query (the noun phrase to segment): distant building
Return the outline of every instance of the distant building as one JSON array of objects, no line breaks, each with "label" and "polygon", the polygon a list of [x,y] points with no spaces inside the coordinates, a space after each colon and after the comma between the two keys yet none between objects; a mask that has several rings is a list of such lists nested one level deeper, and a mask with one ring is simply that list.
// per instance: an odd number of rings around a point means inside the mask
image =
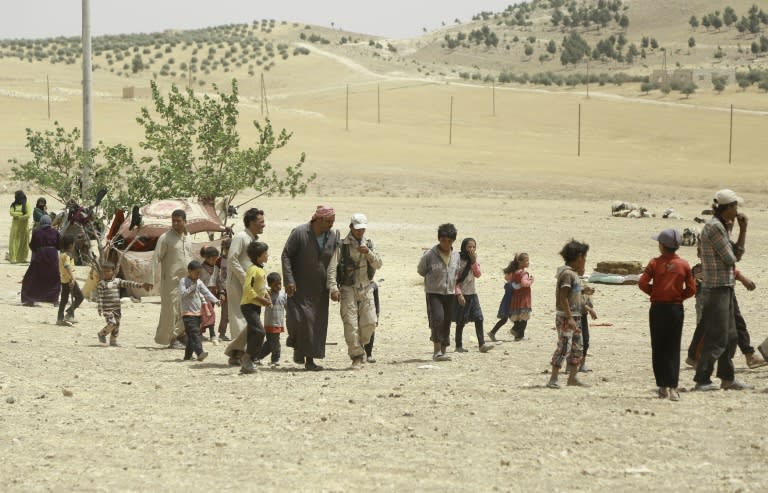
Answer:
[{"label": "distant building", "polygon": [[681,86],[687,83],[692,82],[698,85],[707,84],[711,82],[713,76],[723,76],[727,77],[729,83],[735,83],[735,70],[690,69],[676,69],[672,71],[654,70],[651,75],[649,82],[656,85],[662,85],[666,82],[672,85],[677,85]]},{"label": "distant building", "polygon": [[140,88],[138,87],[131,86],[127,87],[124,87],[122,93],[122,99],[147,99],[151,98],[151,89],[144,87]]}]

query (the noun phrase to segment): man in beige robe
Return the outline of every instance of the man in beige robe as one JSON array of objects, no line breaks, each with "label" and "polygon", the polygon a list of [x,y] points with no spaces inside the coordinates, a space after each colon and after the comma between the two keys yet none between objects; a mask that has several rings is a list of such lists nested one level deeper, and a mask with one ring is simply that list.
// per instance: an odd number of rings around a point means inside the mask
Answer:
[{"label": "man in beige robe", "polygon": [[161,311],[155,337],[156,343],[173,347],[177,337],[181,336],[184,332],[180,309],[179,281],[187,274],[187,267],[192,258],[192,240],[186,229],[186,212],[180,209],[174,210],[171,217],[172,225],[171,229],[161,235],[158,240],[154,251],[152,267],[152,280],[147,282],[153,283],[159,280],[161,295]]},{"label": "man in beige robe", "polygon": [[228,346],[225,351],[226,355],[230,356],[232,364],[239,364],[239,357],[246,345],[247,323],[240,309],[240,305],[247,270],[252,264],[247,253],[247,248],[250,243],[258,239],[263,232],[265,226],[264,211],[256,208],[250,208],[243,216],[245,229],[235,234],[232,239],[228,255],[227,290],[227,296],[229,323],[233,341]]}]

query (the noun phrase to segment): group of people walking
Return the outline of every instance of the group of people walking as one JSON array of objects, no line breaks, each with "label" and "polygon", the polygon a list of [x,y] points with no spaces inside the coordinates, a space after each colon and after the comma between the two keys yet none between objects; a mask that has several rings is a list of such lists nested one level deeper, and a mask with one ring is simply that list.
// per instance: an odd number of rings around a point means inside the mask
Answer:
[{"label": "group of people walking", "polygon": [[[269,246],[260,239],[266,225],[264,211],[253,207],[243,214],[243,230],[221,242],[221,251],[210,245],[199,251],[203,262],[193,259],[191,238],[186,229],[186,211],[173,211],[170,229],[159,237],[154,253],[151,277],[142,283],[115,278],[115,265],[103,263],[96,292],[99,309],[107,324],[98,334],[100,342],[116,345],[120,322],[119,289],[129,287],[151,289],[156,278],[160,284],[161,310],[155,336],[157,344],[186,348],[184,360],[206,358],[201,335],[208,329],[211,338],[229,342],[225,350],[231,364],[240,366],[242,373],[253,373],[264,358],[271,355],[272,365],[279,364],[281,352],[280,334],[287,331],[286,345],[293,349],[293,361],[311,372],[324,369],[316,361],[325,357],[330,301],[338,302],[352,370],[361,368],[364,361],[374,362],[371,351],[379,314],[378,291],[374,278],[383,261],[368,233],[368,219],[363,213],[352,214],[346,235],[333,228],[337,214],[332,207],[318,206],[309,221],[292,230],[280,254],[281,273],[264,270],[270,255]],[[649,262],[640,278],[639,288],[650,296],[649,321],[653,368],[659,397],[679,400],[680,349],[684,316],[683,301],[696,295],[697,324],[686,362],[696,367],[694,390],[740,390],[752,387],[736,379],[732,360],[738,340],[752,369],[767,363],[755,355],[733,291],[736,279],[752,290],[756,285],[734,267],[744,254],[748,219],[737,210],[744,200],[726,188],[714,194],[712,219],[703,227],[699,245],[701,263],[693,268],[676,253],[681,244],[680,232],[670,228],[654,236],[661,254]],[[455,323],[454,352],[465,352],[463,328],[473,322],[479,351],[484,354],[493,349],[498,330],[510,319],[515,341],[523,340],[531,310],[531,287],[535,279],[527,270],[530,260],[527,253],[516,254],[504,270],[506,282],[498,313],[499,320],[487,334],[474,280],[482,276],[475,238],[464,238],[458,251],[454,248],[458,230],[450,222],[437,227],[437,243],[423,253],[415,270],[423,277],[427,317],[434,361],[450,361],[451,325]],[[590,297],[592,290],[582,282],[589,245],[572,239],[560,250],[564,263],[556,272],[555,309],[556,348],[550,361],[551,371],[546,387],[560,388],[559,375],[565,362],[568,386],[584,386],[577,373],[586,370],[584,362],[588,345],[588,319],[596,317]],[[22,283],[22,303],[59,302],[57,324],[75,324],[75,311],[84,298],[74,275],[73,238],[61,238],[46,212],[44,201],[38,201],[31,242],[32,260]],[[13,262],[25,261],[28,232],[22,222],[30,218],[24,194],[18,191],[10,210],[14,219],[8,258]],[[214,306],[222,306],[217,338]],[[711,382],[716,362],[720,386]],[[736,241],[730,240],[734,224],[740,229]],[[69,297],[73,303],[65,310]]]},{"label": "group of people walking", "polygon": [[[241,373],[253,373],[262,359],[271,354],[272,364],[278,364],[281,352],[280,334],[287,330],[286,345],[293,349],[293,361],[312,371],[324,369],[315,361],[325,357],[330,299],[339,303],[352,369],[360,369],[364,360],[373,361],[370,348],[377,320],[374,273],[382,266],[382,261],[371,239],[366,236],[367,218],[361,212],[352,216],[346,236],[334,231],[335,209],[318,205],[309,222],[295,228],[288,237],[280,256],[281,272],[265,272],[264,267],[270,255],[269,246],[260,239],[266,225],[264,210],[251,208],[243,214],[244,229],[233,236],[218,261],[218,281],[201,282],[200,274],[205,264],[192,259],[191,239],[186,232],[186,215],[182,209],[172,212],[172,228],[160,237],[154,254],[152,279],[159,278],[162,304],[155,340],[159,344],[174,346],[186,338],[187,358],[195,351],[199,360],[205,358],[200,342],[200,329],[205,309],[205,300],[212,304],[225,304],[231,337],[220,327],[218,339],[230,342],[224,351],[232,365],[241,365]],[[217,285],[227,287],[215,293],[208,287]]]}]

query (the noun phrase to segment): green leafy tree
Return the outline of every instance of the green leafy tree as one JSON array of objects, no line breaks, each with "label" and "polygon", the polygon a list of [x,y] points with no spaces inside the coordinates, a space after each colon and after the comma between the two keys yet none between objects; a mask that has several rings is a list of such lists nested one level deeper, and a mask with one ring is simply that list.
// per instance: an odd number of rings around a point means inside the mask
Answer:
[{"label": "green leafy tree", "polygon": [[691,94],[694,94],[697,88],[696,84],[692,82],[688,82],[684,84],[683,85],[680,91],[684,94],[686,95],[686,99],[688,99]]},{"label": "green leafy tree", "polygon": [[[12,178],[17,181],[34,184],[59,201],[65,204],[72,201],[89,206],[95,199],[97,191],[102,188],[108,188],[108,193],[101,204],[105,219],[111,218],[117,207],[125,207],[135,203],[131,198],[132,189],[138,185],[132,178],[141,174],[130,148],[122,145],[108,146],[101,142],[88,153],[84,152],[81,143],[81,133],[79,129],[66,130],[58,122],[54,122],[54,130],[37,131],[26,128],[26,147],[33,155],[29,161],[21,163],[15,158],[9,161],[12,165]],[[87,174],[87,184],[82,181],[83,175]]]},{"label": "green leafy tree", "polygon": [[693,48],[696,46],[696,42],[694,38],[695,37],[690,37],[688,41],[688,44],[689,48]]},{"label": "green leafy tree", "polygon": [[555,42],[553,41],[555,40],[550,40],[547,45],[547,52],[551,54],[555,54],[557,50],[557,47]]},{"label": "green leafy tree", "polygon": [[214,84],[215,97],[207,95],[200,98],[190,89],[183,91],[173,84],[167,98],[161,95],[155,82],[151,82],[154,113],[145,107],[136,121],[144,128],[145,138],[139,145],[147,155],[140,160],[147,167],[142,176],[148,198],[197,197],[207,199],[224,198],[230,201],[242,190],[253,188],[258,196],[280,194],[288,194],[293,197],[304,192],[316,175],[305,177],[303,168],[305,157],[303,153],[294,165],[286,167],[280,175],[269,162],[272,153],[286,146],[293,134],[283,129],[277,134],[268,118],[264,123],[252,122],[259,135],[254,147],[242,147],[237,126],[239,117],[237,81],[233,80],[230,93],[221,92]]},{"label": "green leafy tree", "polygon": [[524,52],[526,56],[530,57],[533,53],[534,52],[534,48],[531,45],[527,44],[526,44],[524,48]]},{"label": "green leafy tree", "polygon": [[582,60],[584,56],[589,56],[591,49],[587,42],[576,32],[573,32],[563,39],[560,61],[563,65],[572,64],[577,64]]},{"label": "green leafy tree", "polygon": [[738,21],[738,17],[735,12],[735,10],[729,6],[724,9],[723,16],[723,23],[728,27],[737,22]]},{"label": "green leafy tree", "polygon": [[713,74],[711,78],[714,90],[719,94],[724,90],[726,86],[728,81],[728,77],[724,75],[717,75]]},{"label": "green leafy tree", "polygon": [[696,30],[699,25],[699,21],[697,17],[694,15],[692,15],[689,20],[689,24],[690,24],[692,29],[695,30]]},{"label": "green leafy tree", "polygon": [[136,53],[132,60],[132,72],[135,74],[143,70],[145,66],[144,65],[141,55],[138,53]]}]

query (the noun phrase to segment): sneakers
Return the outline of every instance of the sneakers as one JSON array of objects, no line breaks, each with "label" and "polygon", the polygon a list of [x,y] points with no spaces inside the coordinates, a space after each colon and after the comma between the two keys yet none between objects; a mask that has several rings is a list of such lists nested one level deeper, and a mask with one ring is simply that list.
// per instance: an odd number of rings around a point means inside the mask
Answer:
[{"label": "sneakers", "polygon": [[120,347],[120,344],[118,343],[116,338],[110,338],[109,345],[109,346],[114,347]]},{"label": "sneakers", "polygon": [[481,353],[486,353],[494,348],[494,346],[487,344],[484,344],[478,348]]},{"label": "sneakers", "polygon": [[231,366],[240,366],[241,362],[240,358],[236,356],[230,356],[228,360],[228,364]]},{"label": "sneakers", "polygon": [[69,321],[63,320],[57,320],[56,324],[57,326],[72,327],[72,325]]},{"label": "sneakers", "polygon": [[486,334],[489,340],[493,342],[498,342],[496,338],[495,333],[491,331],[492,332],[490,332]]},{"label": "sneakers", "polygon": [[307,361],[305,364],[305,370],[310,371],[322,371],[323,367],[313,362],[315,361]]},{"label": "sneakers", "polygon": [[369,363],[376,363],[376,358],[372,356],[367,356],[366,360],[368,364]]},{"label": "sneakers", "polygon": [[362,361],[363,361],[362,357],[358,357],[353,359],[351,364],[350,369],[355,370],[361,370],[362,368]]},{"label": "sneakers", "polygon": [[667,388],[665,387],[659,387],[657,391],[657,394],[660,399],[665,399],[669,397],[669,393]]},{"label": "sneakers", "polygon": [[755,369],[764,366],[768,364],[765,360],[758,356],[754,353],[745,354],[746,361],[747,365],[750,369]]},{"label": "sneakers", "polygon": [[204,361],[207,358],[208,354],[209,353],[204,351],[197,356],[197,361],[200,362]]},{"label": "sneakers", "polygon": [[232,340],[227,336],[223,334],[219,336],[219,340],[221,341],[228,342]]},{"label": "sneakers", "polygon": [[688,357],[687,357],[685,361],[686,365],[690,366],[695,368],[697,365],[697,361],[692,358]]},{"label": "sneakers", "polygon": [[108,344],[107,343],[106,335],[104,335],[99,332],[97,335],[98,338],[100,343],[104,344]]},{"label": "sneakers", "polygon": [[465,349],[461,346],[456,346],[454,352],[460,353],[464,353],[469,351]]},{"label": "sneakers", "polygon": [[715,391],[720,389],[720,387],[714,383],[710,382],[708,383],[697,383],[694,387],[693,391]]},{"label": "sneakers", "polygon": [[79,322],[75,319],[74,315],[75,314],[69,313],[65,315],[65,319],[64,320],[69,323],[74,324],[78,323]]},{"label": "sneakers", "polygon": [[451,361],[451,357],[447,355],[442,352],[438,352],[433,355],[433,360],[437,362]]},{"label": "sneakers", "polygon": [[168,347],[170,349],[184,349],[187,347],[186,346],[177,340],[175,340],[171,342]]},{"label": "sneakers", "polygon": [[547,384],[546,385],[547,388],[554,389],[560,389],[560,386],[558,382],[557,381],[549,380]]},{"label": "sneakers", "polygon": [[669,397],[670,401],[672,401],[676,402],[680,400],[680,395],[677,389],[671,388],[669,390]]},{"label": "sneakers", "polygon": [[245,374],[251,374],[256,372],[256,369],[250,356],[246,352],[241,358],[241,366],[240,373]]},{"label": "sneakers", "polygon": [[730,381],[722,380],[720,388],[724,390],[749,390],[754,389],[754,386],[745,383],[738,380],[734,380]]}]

